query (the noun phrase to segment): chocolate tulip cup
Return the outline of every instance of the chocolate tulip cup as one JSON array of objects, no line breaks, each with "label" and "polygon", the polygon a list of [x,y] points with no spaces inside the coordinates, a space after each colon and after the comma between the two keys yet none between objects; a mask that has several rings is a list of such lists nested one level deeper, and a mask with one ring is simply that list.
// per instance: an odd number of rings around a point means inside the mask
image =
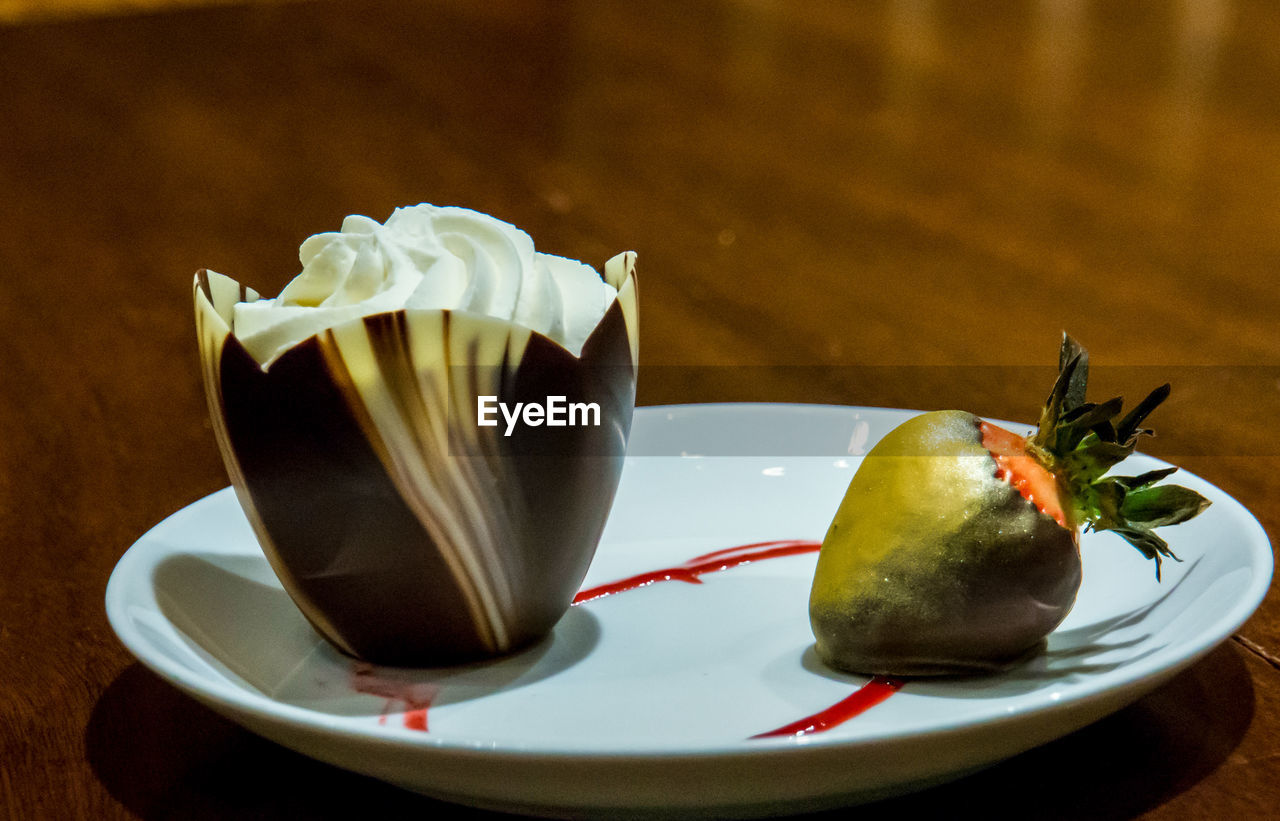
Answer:
[{"label": "chocolate tulip cup", "polygon": [[[264,368],[244,349],[232,329],[233,305],[259,296],[228,277],[202,269],[195,277],[194,296],[203,378],[217,441],[237,497],[274,571],[297,606],[320,634],[345,654],[379,664],[429,666],[485,658],[514,651],[543,637],[567,610],[593,556],[617,489],[633,412],[638,354],[635,255],[627,252],[608,261],[603,277],[619,292],[577,357],[546,337],[514,323],[458,310],[400,310],[343,323],[296,344]],[[499,412],[494,426],[478,425],[478,401],[484,395],[514,408],[518,402],[546,405],[549,397],[599,406],[598,422],[586,413],[573,425],[508,424]]]}]

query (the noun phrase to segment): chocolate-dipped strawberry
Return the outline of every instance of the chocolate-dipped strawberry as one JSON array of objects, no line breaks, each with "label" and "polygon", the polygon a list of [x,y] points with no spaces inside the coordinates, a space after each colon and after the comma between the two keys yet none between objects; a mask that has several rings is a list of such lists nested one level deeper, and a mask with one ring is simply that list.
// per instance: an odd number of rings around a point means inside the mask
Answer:
[{"label": "chocolate-dipped strawberry", "polygon": [[1132,477],[1109,475],[1108,471],[1133,452],[1146,416],[1169,395],[1168,384],[1156,390],[1121,418],[1122,399],[1096,404],[1086,402],[1087,352],[1064,334],[1059,374],[1033,436],[1026,438],[961,411],[932,412],[912,418],[886,435],[867,455],[854,476],[820,550],[810,600],[810,617],[819,655],[829,666],[852,672],[901,676],[960,674],[1003,670],[1035,651],[1072,608],[1081,580],[1079,529],[1113,530],[1154,562],[1159,577],[1161,557],[1177,557],[1152,529],[1185,521],[1201,512],[1209,502],[1192,490],[1159,482],[1174,471],[1173,467]]},{"label": "chocolate-dipped strawberry", "polygon": [[266,300],[223,275],[201,270],[194,291],[204,381],[217,440],[238,498],[278,578],[317,631],[344,653],[381,664],[435,665],[506,653],[543,637],[567,609],[589,565],[616,492],[633,411],[637,355],[635,254],[614,256],[601,275],[582,263],[535,252],[528,236],[506,223],[466,209],[421,205],[396,211],[384,226],[364,217],[348,217],[341,231],[311,237],[300,250],[304,271],[274,300]]}]

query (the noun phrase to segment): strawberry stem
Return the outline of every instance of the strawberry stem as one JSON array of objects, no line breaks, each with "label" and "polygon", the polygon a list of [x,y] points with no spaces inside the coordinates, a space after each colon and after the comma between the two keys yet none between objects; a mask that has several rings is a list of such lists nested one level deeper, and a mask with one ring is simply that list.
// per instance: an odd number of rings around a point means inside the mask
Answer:
[{"label": "strawberry stem", "polygon": [[1154,390],[1116,423],[1124,404],[1120,396],[1099,404],[1087,402],[1088,352],[1065,332],[1059,358],[1059,374],[1042,410],[1037,432],[1028,440],[1027,451],[1057,477],[1066,504],[1071,507],[1072,521],[1085,524],[1087,530],[1112,530],[1154,562],[1159,580],[1162,556],[1181,561],[1152,529],[1180,523],[1200,514],[1211,503],[1195,491],[1176,485],[1156,485],[1177,470],[1173,468],[1150,471],[1135,477],[1107,476],[1107,472],[1134,452],[1140,436],[1153,434],[1139,425],[1171,394],[1167,383]]}]

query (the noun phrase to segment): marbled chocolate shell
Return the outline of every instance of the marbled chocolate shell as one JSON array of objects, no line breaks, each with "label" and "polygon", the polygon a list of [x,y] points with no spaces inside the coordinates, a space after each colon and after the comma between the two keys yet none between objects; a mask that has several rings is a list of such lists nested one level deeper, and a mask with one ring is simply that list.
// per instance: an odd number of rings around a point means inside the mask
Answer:
[{"label": "marbled chocolate shell", "polygon": [[[513,323],[467,312],[406,309],[343,323],[291,347],[264,370],[232,333],[233,304],[259,297],[229,278],[206,270],[196,274],[194,292],[203,377],[217,441],[240,502],[279,580],[314,627],[342,652],[374,663],[421,666],[452,663],[511,652],[544,636],[567,609],[591,561],[618,486],[633,411],[638,349],[634,253],[610,259],[604,277],[619,293],[577,357],[545,336]],[[599,405],[599,425],[516,425],[509,436],[500,412],[495,427],[477,425],[478,397],[493,396],[510,407],[562,395],[566,402]]]}]

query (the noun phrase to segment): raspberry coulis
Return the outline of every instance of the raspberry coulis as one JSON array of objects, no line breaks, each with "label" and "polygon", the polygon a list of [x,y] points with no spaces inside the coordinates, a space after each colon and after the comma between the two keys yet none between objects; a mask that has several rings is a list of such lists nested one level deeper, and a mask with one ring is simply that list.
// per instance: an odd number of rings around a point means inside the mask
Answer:
[{"label": "raspberry coulis", "polygon": [[[822,547],[820,542],[809,540],[774,540],[743,545],[699,555],[679,565],[641,573],[612,582],[584,589],[575,596],[572,604],[577,605],[666,581],[679,581],[691,584],[701,584],[700,576],[729,569],[757,561],[816,552]],[[903,681],[877,676],[840,701],[820,711],[772,730],[751,737],[758,738],[812,735],[836,727],[884,701],[901,688]],[[385,724],[388,713],[397,706],[404,707],[403,727],[426,732],[428,709],[437,691],[434,685],[398,681],[376,676],[372,666],[362,663],[356,666],[352,678],[352,690],[386,699],[386,705],[378,723]]]},{"label": "raspberry coulis", "polygon": [[580,591],[572,601],[575,605],[664,581],[681,581],[694,584],[701,584],[699,576],[766,559],[816,552],[821,548],[821,542],[802,540],[778,540],[750,544],[720,550],[694,557],[681,565],[650,571]]}]

